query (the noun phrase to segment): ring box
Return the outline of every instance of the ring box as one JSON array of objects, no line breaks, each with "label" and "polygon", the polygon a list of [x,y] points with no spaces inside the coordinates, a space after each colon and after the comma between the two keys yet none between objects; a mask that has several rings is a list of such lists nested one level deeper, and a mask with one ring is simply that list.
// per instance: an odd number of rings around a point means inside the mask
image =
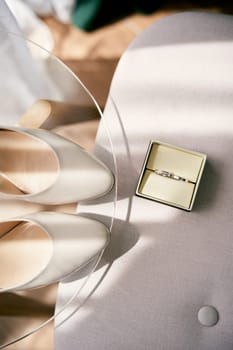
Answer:
[{"label": "ring box", "polygon": [[157,141],[150,141],[149,147],[146,156],[140,176],[136,191],[136,195],[142,197],[153,200],[189,211],[191,211],[193,206],[205,164],[207,158],[205,154],[192,151],[171,145]]}]

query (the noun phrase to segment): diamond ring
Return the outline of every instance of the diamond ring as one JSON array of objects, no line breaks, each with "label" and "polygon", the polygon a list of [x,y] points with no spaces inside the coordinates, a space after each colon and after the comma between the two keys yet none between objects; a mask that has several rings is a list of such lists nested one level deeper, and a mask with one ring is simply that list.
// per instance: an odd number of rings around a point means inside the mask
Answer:
[{"label": "diamond ring", "polygon": [[175,174],[171,172],[159,169],[154,169],[156,170],[151,169],[147,169],[155,173],[160,176],[166,177],[177,181],[182,181],[188,183],[193,183],[194,185],[194,182],[190,180]]}]

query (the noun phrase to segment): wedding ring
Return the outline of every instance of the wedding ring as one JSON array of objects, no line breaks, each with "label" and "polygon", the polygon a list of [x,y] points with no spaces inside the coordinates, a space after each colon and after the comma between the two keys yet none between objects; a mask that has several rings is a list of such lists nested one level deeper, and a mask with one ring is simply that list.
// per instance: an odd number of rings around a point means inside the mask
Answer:
[{"label": "wedding ring", "polygon": [[177,181],[182,181],[188,183],[194,183],[194,182],[190,180],[180,176],[171,172],[159,169],[154,169],[156,170],[151,169],[147,169],[155,173],[160,176],[166,177]]}]

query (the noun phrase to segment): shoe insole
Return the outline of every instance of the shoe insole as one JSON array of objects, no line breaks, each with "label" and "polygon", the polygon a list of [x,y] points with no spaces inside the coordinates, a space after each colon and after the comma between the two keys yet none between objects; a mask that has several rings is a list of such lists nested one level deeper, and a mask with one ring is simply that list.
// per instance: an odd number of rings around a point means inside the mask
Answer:
[{"label": "shoe insole", "polygon": [[0,191],[6,193],[10,194],[14,194],[19,195],[19,194],[23,194],[25,193],[21,190],[8,179],[5,174],[1,174],[0,172]]},{"label": "shoe insole", "polygon": [[0,224],[0,288],[11,288],[26,283],[38,275],[47,265],[52,253],[52,241],[43,229],[33,223],[23,222],[16,222],[14,223],[11,222]]},{"label": "shoe insole", "polygon": [[53,150],[44,142],[30,136],[12,131],[4,130],[0,130],[0,171],[1,175],[0,180],[0,191],[13,194],[36,193],[43,191],[53,184],[56,178],[58,169],[57,159]]},{"label": "shoe insole", "polygon": [[21,116],[16,124],[22,127],[33,128],[40,128],[49,130],[52,129],[69,124],[73,124],[78,123],[99,119],[100,115],[95,105],[91,106],[90,105],[84,106],[59,101],[45,100],[41,99],[34,102],[32,106]]},{"label": "shoe insole", "polygon": [[34,102],[17,121],[17,125],[26,128],[40,128],[48,130],[52,130],[56,133],[78,144],[89,151],[93,150],[98,125],[100,118],[100,114],[94,104],[92,105],[89,104],[80,106],[75,104],[58,101],[46,100],[41,99]]}]

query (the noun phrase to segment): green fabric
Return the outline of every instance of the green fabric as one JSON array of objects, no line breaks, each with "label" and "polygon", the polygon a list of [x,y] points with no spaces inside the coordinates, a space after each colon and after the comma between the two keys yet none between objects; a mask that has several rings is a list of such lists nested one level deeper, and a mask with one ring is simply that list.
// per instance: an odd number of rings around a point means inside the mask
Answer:
[{"label": "green fabric", "polygon": [[93,23],[100,9],[102,4],[102,0],[78,0],[72,14],[72,23],[77,26],[85,30],[87,30],[91,29]]},{"label": "green fabric", "polygon": [[135,12],[150,13],[157,9],[159,4],[161,3],[161,0],[149,1],[151,0],[120,0],[113,2],[109,0],[77,0],[76,5],[73,11],[72,18],[72,23],[76,26],[84,30],[88,31],[93,30],[101,26],[125,16],[129,15],[131,13]]}]

